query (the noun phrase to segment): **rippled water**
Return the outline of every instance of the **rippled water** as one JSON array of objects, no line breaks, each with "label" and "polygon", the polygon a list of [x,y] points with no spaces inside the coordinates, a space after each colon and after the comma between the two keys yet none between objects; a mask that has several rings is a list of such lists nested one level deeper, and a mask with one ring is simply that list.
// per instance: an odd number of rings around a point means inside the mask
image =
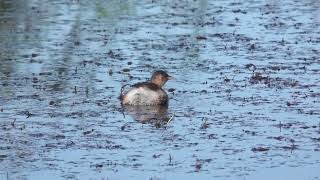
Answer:
[{"label": "rippled water", "polygon": [[[320,161],[320,55],[320,3],[316,0],[296,1],[292,0],[276,1],[236,1],[228,0],[207,1],[203,0],[151,1],[67,1],[7,0],[0,3],[0,179],[56,179],[196,179],[320,179],[318,168]],[[149,121],[135,110],[122,109],[118,97],[122,85],[147,80],[155,69],[164,69],[174,78],[164,86],[169,92],[169,109],[153,110],[159,116]]]}]

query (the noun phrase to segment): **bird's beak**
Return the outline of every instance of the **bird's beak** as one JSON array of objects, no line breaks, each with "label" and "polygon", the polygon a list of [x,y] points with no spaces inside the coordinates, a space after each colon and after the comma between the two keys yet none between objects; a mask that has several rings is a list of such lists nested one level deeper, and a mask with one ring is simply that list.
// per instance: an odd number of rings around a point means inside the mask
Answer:
[{"label": "bird's beak", "polygon": [[171,80],[175,78],[171,76],[168,76],[168,80]]}]

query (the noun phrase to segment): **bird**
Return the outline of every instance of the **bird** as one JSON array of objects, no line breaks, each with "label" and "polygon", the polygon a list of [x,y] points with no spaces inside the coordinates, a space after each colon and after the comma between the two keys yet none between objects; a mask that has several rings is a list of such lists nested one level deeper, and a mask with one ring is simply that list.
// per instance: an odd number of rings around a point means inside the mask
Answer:
[{"label": "bird", "polygon": [[129,84],[124,85],[121,89],[120,96],[121,105],[125,105],[136,106],[140,105],[147,106],[161,105],[164,106],[168,105],[168,96],[166,92],[162,88],[165,83],[170,79],[172,79],[172,77],[168,75],[166,71],[160,70],[156,70],[158,71],[154,71],[151,77],[150,81],[143,82],[137,83],[131,86],[131,90],[130,88],[127,92],[124,92],[124,87]]}]

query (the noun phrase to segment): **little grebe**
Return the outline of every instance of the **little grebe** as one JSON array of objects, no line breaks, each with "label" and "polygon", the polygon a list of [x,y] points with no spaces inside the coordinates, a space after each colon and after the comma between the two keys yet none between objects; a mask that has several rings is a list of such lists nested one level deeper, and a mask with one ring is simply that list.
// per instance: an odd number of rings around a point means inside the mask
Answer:
[{"label": "little grebe", "polygon": [[135,84],[132,87],[129,91],[124,94],[123,91],[124,85],[121,89],[120,99],[122,105],[167,105],[168,101],[168,96],[166,92],[162,89],[162,87],[171,77],[164,71],[160,70],[153,72],[150,82],[143,82]]}]

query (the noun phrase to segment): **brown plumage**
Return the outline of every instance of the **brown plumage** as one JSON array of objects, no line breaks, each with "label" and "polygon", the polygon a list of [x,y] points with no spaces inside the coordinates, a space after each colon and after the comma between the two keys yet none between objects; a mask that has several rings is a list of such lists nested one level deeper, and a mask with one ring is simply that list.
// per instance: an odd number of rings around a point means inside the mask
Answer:
[{"label": "brown plumage", "polygon": [[168,102],[168,98],[167,94],[162,88],[162,87],[171,77],[164,71],[160,70],[154,72],[149,82],[144,82],[138,83],[133,85],[131,89],[125,93],[123,92],[126,85],[124,85],[121,89],[120,99],[122,105],[166,105]]}]

